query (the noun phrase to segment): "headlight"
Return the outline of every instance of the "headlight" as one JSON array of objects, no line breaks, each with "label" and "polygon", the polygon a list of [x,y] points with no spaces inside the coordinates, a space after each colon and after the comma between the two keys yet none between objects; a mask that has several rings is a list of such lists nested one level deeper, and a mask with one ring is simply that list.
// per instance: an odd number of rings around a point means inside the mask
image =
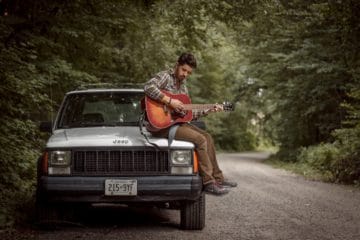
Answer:
[{"label": "headlight", "polygon": [[172,164],[175,165],[190,165],[191,163],[191,151],[187,150],[175,150],[171,152],[171,156]]},{"label": "headlight", "polygon": [[48,174],[51,175],[69,175],[71,172],[70,168],[71,158],[71,151],[50,151],[49,154]]},{"label": "headlight", "polygon": [[69,151],[51,151],[50,154],[49,165],[52,166],[56,167],[57,165],[58,167],[65,166],[63,167],[71,165],[70,164],[71,156],[71,152]]}]

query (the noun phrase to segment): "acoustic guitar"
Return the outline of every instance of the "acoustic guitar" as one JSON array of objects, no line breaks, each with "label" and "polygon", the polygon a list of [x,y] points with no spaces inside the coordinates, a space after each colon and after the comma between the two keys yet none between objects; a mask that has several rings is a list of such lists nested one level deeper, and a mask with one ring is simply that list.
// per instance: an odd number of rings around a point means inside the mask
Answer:
[{"label": "acoustic guitar", "polygon": [[172,126],[173,124],[180,123],[190,122],[193,117],[192,110],[205,110],[205,111],[213,109],[217,107],[222,107],[222,111],[233,111],[234,109],[233,104],[226,102],[222,104],[191,104],[191,101],[188,95],[184,94],[173,94],[165,91],[161,91],[166,95],[173,99],[180,100],[184,105],[184,110],[180,112],[176,111],[170,107],[164,104],[154,100],[147,96],[145,96],[145,106],[147,118],[151,126],[150,128],[152,131],[156,131]]}]

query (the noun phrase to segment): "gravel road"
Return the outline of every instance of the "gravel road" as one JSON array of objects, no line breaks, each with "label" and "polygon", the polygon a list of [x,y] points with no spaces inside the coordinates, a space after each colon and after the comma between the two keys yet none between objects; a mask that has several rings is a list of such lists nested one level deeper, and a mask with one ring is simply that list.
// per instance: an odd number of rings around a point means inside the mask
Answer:
[{"label": "gravel road", "polygon": [[352,187],[306,180],[302,177],[283,170],[275,169],[261,162],[269,155],[265,153],[236,153],[218,155],[220,165],[226,176],[237,181],[240,185],[225,196],[221,197],[206,195],[206,227],[201,231],[183,231],[178,229],[180,217],[178,211],[172,210],[160,210],[155,208],[135,209],[121,207],[103,209],[99,208],[89,211],[78,225],[62,226],[55,230],[35,230],[31,235],[36,239],[62,240],[79,239],[95,240],[126,239],[170,239],[174,240],[187,239],[207,240],[212,239],[252,239],[257,240],[261,239],[322,240],[353,240],[360,239],[360,189]]}]

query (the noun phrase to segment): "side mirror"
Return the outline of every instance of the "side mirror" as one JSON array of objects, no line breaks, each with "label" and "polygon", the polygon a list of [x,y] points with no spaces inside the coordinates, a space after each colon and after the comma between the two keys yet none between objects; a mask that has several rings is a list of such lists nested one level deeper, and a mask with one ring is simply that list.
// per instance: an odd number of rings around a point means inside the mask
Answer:
[{"label": "side mirror", "polygon": [[39,128],[41,132],[46,132],[50,133],[52,132],[52,128],[53,126],[52,122],[48,121],[44,122],[40,122],[40,124]]}]

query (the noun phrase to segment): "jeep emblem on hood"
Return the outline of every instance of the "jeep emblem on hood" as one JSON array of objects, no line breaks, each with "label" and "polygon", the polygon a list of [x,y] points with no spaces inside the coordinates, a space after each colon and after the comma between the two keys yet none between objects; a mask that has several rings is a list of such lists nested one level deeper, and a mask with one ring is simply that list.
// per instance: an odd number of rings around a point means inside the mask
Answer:
[{"label": "jeep emblem on hood", "polygon": [[113,144],[126,145],[131,145],[131,142],[128,138],[124,137],[119,137],[118,139],[114,139],[113,142]]}]

